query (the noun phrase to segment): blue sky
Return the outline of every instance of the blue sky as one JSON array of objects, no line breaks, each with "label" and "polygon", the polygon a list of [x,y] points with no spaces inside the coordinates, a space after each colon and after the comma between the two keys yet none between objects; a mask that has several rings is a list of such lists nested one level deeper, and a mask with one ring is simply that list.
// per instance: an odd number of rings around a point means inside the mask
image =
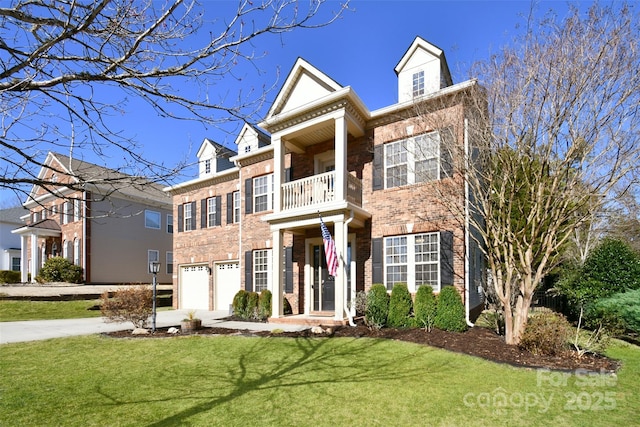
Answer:
[{"label": "blue sky", "polygon": [[[532,4],[528,1],[393,1],[357,0],[351,2],[350,8],[341,19],[329,26],[317,29],[299,30],[279,36],[268,36],[254,43],[256,54],[267,54],[255,64],[263,72],[258,76],[253,73],[246,74],[243,84],[257,89],[275,84],[277,89],[269,93],[268,99],[273,100],[296,59],[302,57],[342,85],[352,87],[371,111],[397,102],[397,85],[394,67],[417,35],[444,50],[455,83],[469,79],[471,63],[485,59],[523,30]],[[118,126],[139,142],[146,157],[169,166],[184,157],[195,162],[195,153],[205,137],[232,147],[236,135],[211,127],[205,127],[198,123],[172,120],[159,117],[143,105],[131,101],[126,107],[127,113],[119,119]],[[237,1],[201,0],[209,18],[224,16],[224,10],[235,7]],[[567,12],[567,1],[540,1],[535,4],[536,16],[553,9],[561,18]],[[0,194],[0,207],[9,205],[15,196],[3,190]],[[234,90],[223,81],[216,84],[212,89],[217,93]],[[86,160],[109,166],[110,159],[85,157]],[[325,6],[324,13],[337,9],[339,4],[330,0]],[[196,168],[192,167],[180,181],[196,174]],[[589,3],[582,3],[581,8],[586,8]],[[261,117],[266,114],[268,102]]]}]

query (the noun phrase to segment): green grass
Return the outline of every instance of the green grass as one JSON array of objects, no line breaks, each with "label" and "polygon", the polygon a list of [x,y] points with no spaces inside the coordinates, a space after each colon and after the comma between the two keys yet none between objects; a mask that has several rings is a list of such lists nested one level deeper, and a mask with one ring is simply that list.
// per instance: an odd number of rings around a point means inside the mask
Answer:
[{"label": "green grass", "polygon": [[[1,426],[168,426],[181,425],[204,426],[402,426],[406,425],[465,426],[507,425],[518,426],[585,426],[638,425],[637,410],[640,405],[640,351],[638,347],[620,343],[610,349],[610,355],[625,362],[617,377],[590,377],[589,382],[577,373],[554,373],[511,367],[410,343],[384,340],[335,338],[321,339],[262,338],[230,336],[206,337],[182,337],[149,340],[119,339],[90,336],[0,346],[0,422]],[[500,397],[506,397],[506,405],[500,405]],[[541,398],[550,404],[544,407]]]},{"label": "green grass", "polygon": [[50,301],[32,301],[10,300],[0,300],[0,322],[14,321],[33,320],[62,319],[100,317],[101,315],[100,310],[89,310],[89,308],[99,303],[99,300]]}]

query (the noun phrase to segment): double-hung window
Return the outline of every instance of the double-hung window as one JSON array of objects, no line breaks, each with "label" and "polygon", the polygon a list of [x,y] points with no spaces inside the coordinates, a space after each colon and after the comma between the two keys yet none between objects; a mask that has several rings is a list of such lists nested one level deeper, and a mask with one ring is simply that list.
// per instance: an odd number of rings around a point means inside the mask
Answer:
[{"label": "double-hung window", "polygon": [[253,191],[254,199],[254,212],[264,211],[273,209],[273,187],[274,183],[273,178],[273,174],[266,175],[254,178],[254,187]]},{"label": "double-hung window", "polygon": [[420,71],[413,74],[412,79],[412,93],[413,97],[417,97],[425,94],[425,90],[424,75],[424,71]]},{"label": "double-hung window", "polygon": [[240,193],[239,191],[235,191],[232,196],[233,208],[233,222],[235,223],[239,223],[240,221]]},{"label": "double-hung window", "polygon": [[158,212],[149,210],[145,210],[145,228],[155,229],[160,230],[161,228],[161,214]]},{"label": "double-hung window", "polygon": [[390,188],[438,179],[440,172],[439,158],[440,156],[440,138],[438,132],[432,132],[390,143],[384,145],[385,183],[386,188]]},{"label": "double-hung window", "polygon": [[440,233],[424,233],[420,234],[388,237],[384,239],[385,283],[388,289],[392,289],[395,284],[406,283],[410,292],[415,292],[422,285],[432,286],[436,292],[440,290]]},{"label": "double-hung window", "polygon": [[191,203],[187,203],[183,205],[184,207],[184,231],[188,231],[192,230],[192,217],[194,213],[192,211],[192,205]]},{"label": "double-hung window", "polygon": [[74,202],[74,221],[79,221],[81,217],[81,200],[79,199],[74,199],[73,204]]},{"label": "double-hung window", "polygon": [[216,197],[212,197],[207,199],[207,227],[212,227],[218,224],[217,222],[216,213]]},{"label": "double-hung window", "polygon": [[167,214],[167,233],[172,234],[173,234],[173,226],[174,228],[173,221],[173,215],[171,214]]},{"label": "double-hung window", "polygon": [[266,289],[269,289],[270,274],[271,268],[271,249],[265,249],[263,250],[257,250],[253,252],[253,271],[254,291],[259,292]]}]

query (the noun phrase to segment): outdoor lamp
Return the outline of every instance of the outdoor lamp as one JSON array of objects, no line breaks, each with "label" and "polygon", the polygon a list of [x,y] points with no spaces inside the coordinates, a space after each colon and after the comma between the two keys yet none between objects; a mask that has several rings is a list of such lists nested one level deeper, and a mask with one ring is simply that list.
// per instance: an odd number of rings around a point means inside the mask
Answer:
[{"label": "outdoor lamp", "polygon": [[149,269],[152,274],[153,272],[153,277],[152,286],[153,290],[152,303],[152,333],[155,333],[156,329],[156,296],[157,278],[157,274],[160,270],[160,263],[156,261],[149,262]]}]

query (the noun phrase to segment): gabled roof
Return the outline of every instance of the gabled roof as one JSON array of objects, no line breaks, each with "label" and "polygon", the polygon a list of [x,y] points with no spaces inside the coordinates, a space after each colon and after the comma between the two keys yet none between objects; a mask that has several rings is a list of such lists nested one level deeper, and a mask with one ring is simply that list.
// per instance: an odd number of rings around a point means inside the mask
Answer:
[{"label": "gabled roof", "polygon": [[226,158],[234,156],[236,152],[225,146],[209,139],[205,138],[198,151],[196,157],[200,158],[207,146],[212,146],[217,157],[226,157]]},{"label": "gabled roof", "polygon": [[[143,177],[129,175],[118,171],[53,152],[49,152],[38,175],[38,179],[44,179],[47,172],[52,171],[59,176],[69,177],[72,184],[80,184],[80,176],[83,182],[91,187],[86,190],[109,194],[116,193],[142,201],[147,200],[155,200],[161,203],[171,203],[158,184],[154,183]],[[25,206],[39,198],[37,194],[38,184],[34,184],[31,190]],[[66,185],[60,184],[62,190]],[[49,186],[54,188],[54,183]]]},{"label": "gabled roof", "polygon": [[444,51],[438,47],[430,43],[421,37],[417,36],[402,57],[394,69],[398,75],[418,49],[424,50],[433,56],[439,59],[441,63],[441,71],[448,86],[453,84],[448,65],[445,56]]},{"label": "gabled roof", "polygon": [[16,207],[5,209],[0,210],[0,222],[16,224],[21,224],[22,222],[21,217],[29,213],[30,212],[20,205],[19,207]]},{"label": "gabled roof", "polygon": [[318,69],[302,58],[298,58],[294,64],[287,78],[272,105],[267,115],[267,119],[271,117],[296,108],[316,100],[343,88],[343,87]]},{"label": "gabled roof", "polygon": [[269,134],[259,127],[245,122],[245,123],[239,133],[234,142],[236,146],[240,144],[247,132],[255,132],[259,142],[261,142],[264,144],[271,144],[271,139]]},{"label": "gabled roof", "polygon": [[44,219],[34,223],[26,225],[22,227],[12,230],[12,234],[19,234],[34,233],[40,236],[59,236],[61,232],[61,227],[55,220],[48,218],[49,219]]}]

